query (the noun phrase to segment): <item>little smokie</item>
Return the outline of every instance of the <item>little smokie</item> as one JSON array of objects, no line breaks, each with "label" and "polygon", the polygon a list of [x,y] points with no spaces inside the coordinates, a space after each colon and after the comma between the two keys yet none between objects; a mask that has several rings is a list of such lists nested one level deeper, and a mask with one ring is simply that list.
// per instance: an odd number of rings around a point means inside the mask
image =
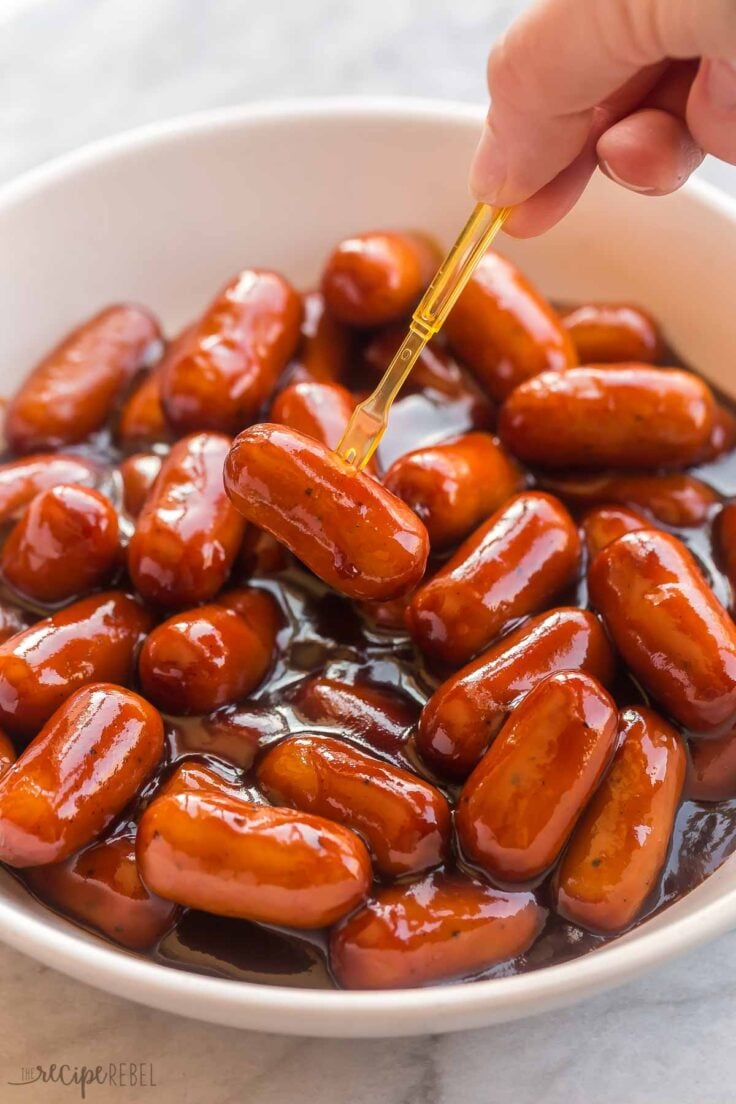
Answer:
[{"label": "little smokie", "polygon": [[736,627],[707,584],[694,557],[678,539],[668,533],[647,529],[626,533],[598,553],[589,570],[590,597],[600,613],[623,660],[657,702],[681,724],[697,731],[711,731],[736,719]]},{"label": "little smokie", "polygon": [[470,433],[450,442],[413,451],[399,458],[384,476],[384,484],[390,491],[409,505],[426,526],[432,548],[440,549],[455,546],[522,487],[523,480],[519,468],[490,434]]},{"label": "little smokie", "polygon": [[359,833],[368,843],[377,871],[391,878],[439,865],[446,855],[449,842],[450,810],[447,801],[436,788],[406,771],[385,763],[343,742],[325,737],[304,735],[285,740],[269,751],[259,765],[257,775],[262,791],[276,804],[283,804],[337,820]]},{"label": "little smokie", "polygon": [[607,776],[576,827],[556,878],[557,906],[563,916],[593,931],[617,932],[628,928],[640,913],[655,886],[666,859],[685,774],[685,751],[681,740],[671,726],[650,709],[626,709],[620,716],[621,742]]},{"label": "little smokie", "polygon": [[684,467],[697,460],[711,435],[716,409],[714,398],[706,384],[690,373],[677,369],[653,368],[645,365],[624,364],[575,368],[562,372],[545,372],[520,384],[506,399],[499,416],[499,434],[506,445],[518,458],[531,465],[554,468],[601,468],[658,469]]},{"label": "little smokie", "polygon": [[526,882],[545,872],[557,859],[579,816],[601,780],[611,758],[616,739],[617,714],[613,700],[593,677],[583,672],[565,671],[553,674],[536,686],[514,711],[488,751],[463,786],[457,810],[457,834],[465,856],[501,881]]},{"label": "little smokie", "polygon": [[632,304],[602,303],[587,303],[560,311],[561,322],[572,338],[580,363],[586,365],[597,363],[605,364],[626,362],[659,363],[664,353],[663,339],[655,319],[647,312]]},{"label": "little smokie", "polygon": [[222,480],[222,470],[231,444],[230,439],[220,434],[202,432],[179,440],[166,458],[137,519],[135,530],[128,547],[128,568],[138,591],[148,601],[165,606],[179,607],[205,601],[214,596],[226,580],[240,546],[245,527],[242,519],[227,498]]},{"label": "little smokie", "polygon": [[58,603],[107,583],[118,567],[121,556],[118,518],[111,502],[94,489],[62,484],[37,494],[5,541],[0,558],[0,569],[4,578],[19,592],[41,603]]},{"label": "little smokie", "polygon": [[525,492],[510,499],[466,540],[439,572],[414,595],[407,613],[409,630],[419,647],[430,656],[450,665],[458,666],[489,645],[515,620],[550,606],[565,587],[573,581],[580,564],[580,541],[573,520],[560,502],[551,496],[537,492]]},{"label": "little smokie", "polygon": [[258,269],[246,269],[234,277],[219,293],[199,319],[192,323],[168,348],[159,370],[160,394],[166,420],[177,434],[208,430],[234,434],[252,421],[268,398],[298,344],[302,310],[300,297],[279,273]]},{"label": "little smokie", "polygon": [[97,838],[118,813],[130,802],[156,767],[163,754],[163,724],[157,711],[136,693],[98,682],[77,691],[57,711],[11,767],[0,778],[0,859],[12,866],[23,867],[58,862]]},{"label": "little smokie", "polygon": [[344,323],[360,327],[370,327],[391,323],[411,312],[415,307],[439,265],[441,255],[433,242],[421,235],[394,233],[371,233],[356,235],[339,243],[328,259],[322,277],[322,291],[326,305],[335,317]]},{"label": "little smokie", "polygon": [[278,620],[273,600],[267,593],[254,591],[253,596],[263,607],[259,610],[253,610],[250,617],[241,615],[237,607],[238,595],[232,600],[226,591],[219,602],[201,606],[175,615],[156,627],[148,636],[141,650],[139,664],[139,675],[145,696],[165,712],[179,714],[209,714],[220,707],[244,698],[259,685],[272,663]]},{"label": "little smokie", "polygon": [[72,332],[36,366],[8,406],[4,433],[10,447],[16,454],[56,448],[80,442],[103,427],[121,399],[125,390],[138,373],[151,365],[160,355],[162,347],[159,327],[153,316],[142,307],[124,304],[106,308]]},{"label": "little smokie", "polygon": [[444,328],[452,350],[472,371],[495,400],[501,401],[520,383],[548,369],[564,370],[578,364],[578,358],[572,338],[552,308],[527,278],[508,260],[493,252],[488,252],[481,260],[450,315]]},{"label": "little smokie", "polygon": [[371,877],[370,859],[363,843],[351,831],[326,819],[290,810],[250,803],[239,796],[207,791],[164,794],[153,802],[143,815],[137,835],[137,859],[146,884],[163,898],[217,914],[300,928],[319,928],[330,924],[354,909],[367,894]]},{"label": "little smokie", "polygon": [[121,591],[108,591],[78,600],[6,640],[0,647],[0,722],[13,734],[27,738],[34,735],[64,701],[78,689],[91,682],[106,681],[129,687],[134,677],[137,651],[154,618],[137,599]]},{"label": "little smokie", "polygon": [[292,429],[268,424],[248,429],[235,440],[225,466],[225,484],[234,505],[246,519],[271,533],[324,581],[351,598],[382,599],[395,597],[413,588],[424,574],[428,553],[427,531],[413,512],[369,475],[354,472],[346,463],[320,443]]},{"label": "little smokie", "polygon": [[381,889],[367,905],[335,928],[330,941],[330,961],[337,979],[348,988],[377,989],[413,987],[472,976],[496,964],[523,954],[531,945],[544,923],[544,912],[530,892],[505,892],[468,876],[436,872],[417,881]]}]

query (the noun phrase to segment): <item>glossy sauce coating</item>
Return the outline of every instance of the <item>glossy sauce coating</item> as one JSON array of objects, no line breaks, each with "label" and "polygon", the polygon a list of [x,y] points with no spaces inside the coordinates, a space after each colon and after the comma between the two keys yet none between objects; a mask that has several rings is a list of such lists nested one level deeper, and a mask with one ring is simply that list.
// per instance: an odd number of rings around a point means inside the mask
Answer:
[{"label": "glossy sauce coating", "polygon": [[148,452],[134,453],[119,464],[119,471],[123,486],[123,507],[130,517],[137,518],[160,472],[163,460],[161,456],[156,453]]},{"label": "glossy sauce coating", "polygon": [[709,387],[693,374],[676,369],[656,368],[635,364],[575,368],[562,372],[546,372],[522,383],[508,397],[499,414],[499,433],[506,446],[519,458],[532,465],[555,468],[651,468],[684,467],[697,459],[710,436],[716,407]]},{"label": "glossy sauce coating", "polygon": [[543,486],[572,506],[584,506],[613,503],[644,510],[659,522],[675,527],[695,527],[706,523],[720,501],[718,494],[704,482],[689,474],[671,473],[662,475],[636,474],[613,474],[545,477]]},{"label": "glossy sauce coating", "polygon": [[591,561],[599,551],[623,534],[645,528],[652,528],[651,521],[642,513],[627,507],[612,505],[591,508],[581,519],[581,529]]},{"label": "glossy sauce coating", "polygon": [[267,270],[247,269],[233,278],[219,293],[198,321],[192,325],[169,347],[159,370],[161,398],[167,420],[179,435],[205,429],[234,434],[254,419],[267,399],[298,343],[302,310],[300,297],[283,277]]},{"label": "glossy sauce coating", "polygon": [[331,924],[357,906],[367,893],[371,880],[370,860],[364,845],[353,833],[339,825],[305,813],[249,803],[238,797],[205,791],[161,796],[146,809],[139,826],[137,846],[138,865],[145,883],[164,898],[217,914],[300,928],[316,928]]},{"label": "glossy sauce coating", "polygon": [[620,716],[621,742],[610,769],[574,831],[556,879],[556,905],[561,914],[577,924],[596,931],[615,932],[627,929],[638,917],[654,889],[666,859],[685,774],[685,752],[681,741],[674,729],[650,709],[626,709]]},{"label": "glossy sauce coating", "polygon": [[195,721],[180,720],[169,735],[175,757],[198,755],[212,756],[242,770],[250,769],[259,750],[262,746],[287,735],[289,730],[288,722],[284,716],[271,707],[246,702],[223,707],[210,714]]},{"label": "glossy sauce coating", "polygon": [[234,610],[219,604],[209,604],[175,615],[155,628],[146,639],[140,653],[139,674],[143,690],[147,697],[165,712],[180,715],[209,713],[222,706],[245,697],[260,683],[272,663],[275,634],[271,626],[264,626],[263,633],[256,633],[249,622]]},{"label": "glossy sauce coating", "polygon": [[17,591],[42,603],[59,603],[109,582],[119,562],[120,554],[120,538],[117,514],[110,501],[94,489],[65,484],[37,494],[5,541],[0,556],[0,566],[4,579]]},{"label": "glossy sauce coating", "polygon": [[617,730],[617,712],[613,700],[593,677],[583,672],[564,671],[552,675],[532,689],[512,714],[491,747],[465,783],[457,806],[456,825],[459,842],[466,857],[502,881],[525,882],[538,876],[548,869],[559,855],[577,819],[599,783],[609,763],[615,745]]},{"label": "glossy sauce coating", "polygon": [[383,481],[388,490],[407,503],[426,526],[432,548],[445,548],[458,543],[521,488],[523,479],[520,469],[495,438],[486,433],[470,433],[450,442],[409,452],[397,460],[386,473]]},{"label": "glossy sauce coating", "polygon": [[12,733],[25,737],[33,736],[69,696],[85,684],[102,681],[128,686],[134,674],[137,647],[152,624],[152,617],[137,600],[120,591],[110,591],[83,599],[38,622],[0,645],[0,723]]},{"label": "glossy sauce coating", "polygon": [[452,349],[477,376],[494,399],[501,400],[521,382],[548,369],[563,370],[577,364],[577,356],[571,337],[547,302],[512,263],[495,252],[488,252],[482,259],[447,319],[444,329]]},{"label": "glossy sauce coating", "polygon": [[0,603],[0,644],[25,630],[29,625],[32,618],[21,607],[3,599]]},{"label": "glossy sauce coating", "polygon": [[692,739],[689,745],[690,759],[686,783],[686,796],[692,800],[704,802],[720,802],[736,798],[736,729],[731,729],[721,736],[705,739]]},{"label": "glossy sauce coating", "polygon": [[225,778],[212,768],[197,760],[184,759],[168,776],[157,792],[157,796],[174,796],[196,792],[216,793],[234,796],[238,795],[239,787],[237,782]]},{"label": "glossy sauce coating", "polygon": [[0,523],[4,523],[18,516],[33,498],[39,493],[62,484],[93,485],[99,481],[100,473],[96,464],[80,456],[58,453],[53,455],[42,454],[32,455],[0,465]]},{"label": "glossy sauce coating", "polygon": [[490,402],[479,403],[475,393],[462,390],[450,397],[432,390],[427,389],[398,396],[392,407],[388,427],[381,441],[376,454],[378,468],[384,472],[407,451],[435,444],[475,430],[491,430],[495,424],[495,412]]},{"label": "glossy sauce coating", "polygon": [[352,471],[340,458],[315,441],[293,430],[273,425],[259,425],[243,432],[235,441],[225,466],[225,484],[232,501],[245,518],[272,534],[329,585],[351,597],[366,599],[392,598],[412,589],[424,573],[428,552],[427,532],[411,510],[369,476]]},{"label": "glossy sauce coating", "polygon": [[117,439],[123,448],[137,448],[171,440],[171,431],[166,420],[161,400],[159,372],[153,370],[142,380],[123,404],[117,426]]},{"label": "glossy sauce coating", "polygon": [[601,623],[590,612],[570,607],[564,607],[532,617],[438,687],[423,709],[416,739],[417,748],[425,759],[443,775],[456,779],[467,777],[499,731],[509,712],[520,699],[548,676],[558,671],[577,669],[585,670],[606,686],[611,682],[614,670],[614,657]]},{"label": "glossy sauce coating", "polygon": [[300,341],[290,370],[289,381],[293,384],[303,382],[338,383],[348,367],[353,349],[353,334],[349,328],[337,320],[325,306],[324,298],[318,290],[303,295],[303,316]]},{"label": "glossy sauce coating", "polygon": [[217,597],[217,604],[233,610],[247,623],[266,651],[270,653],[273,649],[276,637],[283,624],[283,615],[275,598],[266,590],[249,586],[231,588],[223,592]]},{"label": "glossy sauce coating", "polygon": [[363,908],[334,929],[330,938],[330,965],[340,984],[350,989],[381,989],[414,987],[471,976],[499,963],[522,954],[530,947],[544,923],[545,913],[531,893],[502,891],[463,874],[438,871],[408,884],[385,887]]},{"label": "glossy sauce coating", "polygon": [[0,729],[0,777],[6,773],[9,768],[16,761],[17,756],[14,744],[8,735]]},{"label": "glossy sauce coating", "polygon": [[439,266],[440,255],[435,245],[422,235],[374,232],[356,235],[341,242],[327,260],[322,279],[322,291],[327,306],[338,320],[354,326],[365,327],[383,325],[396,321],[412,311]]},{"label": "glossy sauce coating", "polygon": [[25,867],[60,861],[98,837],[103,830],[136,794],[163,754],[163,724],[156,710],[137,694],[106,683],[96,683],[76,691],[51,718],[0,782],[0,859],[12,866]]},{"label": "glossy sauce coating", "polygon": [[721,403],[717,402],[710,434],[708,439],[697,458],[698,463],[707,463],[718,459],[733,450],[736,445],[736,418],[731,410]]},{"label": "glossy sauce coating", "polygon": [[318,677],[307,680],[300,685],[294,699],[296,710],[303,718],[314,723],[339,723],[346,732],[357,736],[380,751],[394,751],[404,743],[412,726],[416,720],[416,706],[404,697],[385,688],[374,687],[364,682],[354,685],[331,679]]},{"label": "glossy sauce coating", "polygon": [[417,873],[440,864],[447,853],[450,828],[450,810],[446,799],[434,786],[412,774],[364,753],[339,740],[327,737],[306,735],[289,738],[267,752],[257,767],[257,778],[263,793],[273,804],[290,806],[337,821],[361,835],[367,843],[377,871],[389,878]]},{"label": "glossy sauce coating", "polygon": [[368,601],[357,604],[366,622],[379,629],[402,633],[407,631],[406,620],[406,613],[414,592],[410,593],[399,598],[385,601]]},{"label": "glossy sauce coating", "polygon": [[692,554],[681,542],[669,534],[649,529],[626,534],[601,551],[589,569],[589,586],[592,603],[599,610],[617,648],[628,667],[667,713],[684,725],[698,731],[711,731],[736,719],[736,628],[706,583]]},{"label": "glossy sauce coating", "polygon": [[736,502],[726,504],[716,518],[714,529],[715,542],[721,562],[732,588],[736,591]]},{"label": "glossy sauce coating", "polygon": [[664,354],[662,338],[658,325],[649,313],[638,307],[629,304],[589,303],[559,312],[562,323],[571,336],[581,364],[633,362],[657,364]]},{"label": "glossy sauce coating", "polygon": [[347,389],[338,383],[302,382],[290,386],[280,392],[272,404],[269,416],[269,421],[287,426],[311,437],[332,449],[339,443],[356,403],[355,399]]},{"label": "glossy sauce coating", "polygon": [[103,426],[125,388],[140,370],[151,364],[160,353],[161,341],[158,325],[152,315],[140,306],[117,305],[105,309],[75,330],[47,355],[29,375],[9,405],[5,431],[8,444],[15,453],[28,453],[38,449],[58,448],[81,441]]},{"label": "glossy sauce coating", "polygon": [[536,612],[553,601],[555,597],[576,575],[580,560],[580,543],[574,523],[560,502],[548,495],[536,492],[526,492],[514,497],[465,541],[442,569],[425,585],[418,590],[410,605],[407,616],[410,632],[421,649],[434,658],[458,666],[489,645],[512,620]]},{"label": "glossy sauce coating", "polygon": [[191,605],[211,599],[224,584],[239,548],[245,526],[241,517],[229,502],[223,486],[222,473],[231,439],[216,433],[199,433],[183,438],[175,444],[166,458],[152,490],[145,502],[128,549],[128,567],[136,588],[146,600],[169,607]]},{"label": "glossy sauce coating", "polygon": [[177,906],[154,895],[143,885],[136,865],[134,832],[91,844],[62,862],[32,868],[27,875],[28,884],[41,898],[131,950],[144,951],[153,947],[176,919]]}]

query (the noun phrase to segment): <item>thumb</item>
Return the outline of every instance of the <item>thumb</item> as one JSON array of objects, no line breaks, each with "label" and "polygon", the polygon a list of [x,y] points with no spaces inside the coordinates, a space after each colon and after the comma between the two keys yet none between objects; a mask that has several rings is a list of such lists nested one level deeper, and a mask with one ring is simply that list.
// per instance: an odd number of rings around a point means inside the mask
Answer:
[{"label": "thumb", "polygon": [[599,131],[628,112],[653,87],[668,59],[696,57],[723,58],[736,57],[736,4],[731,0],[590,0],[541,0],[516,21],[492,51],[487,65],[491,106],[471,170],[471,189],[477,198],[495,205],[516,205],[526,200],[573,163],[584,150],[594,127]]},{"label": "thumb", "polygon": [[733,60],[722,58],[711,58],[703,60],[691,89],[687,107],[687,122],[691,134],[702,149],[724,161],[736,164],[736,40],[732,42]]}]

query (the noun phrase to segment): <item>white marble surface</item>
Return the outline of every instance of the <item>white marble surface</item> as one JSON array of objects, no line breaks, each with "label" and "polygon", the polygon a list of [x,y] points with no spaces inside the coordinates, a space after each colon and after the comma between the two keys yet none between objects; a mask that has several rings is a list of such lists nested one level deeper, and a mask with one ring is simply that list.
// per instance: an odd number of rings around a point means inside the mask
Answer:
[{"label": "white marble surface", "polygon": [[[736,973],[736,932],[650,976],[570,1010],[503,1027],[452,1036],[362,1043],[297,1040],[225,1030],[147,1010],[87,988],[0,946],[0,1100],[52,1103],[80,1099],[75,1088],[8,1087],[26,1063],[153,1062],[155,1089],[89,1089],[90,1101],[279,1104],[318,1099],[324,1104],[532,1104],[692,1104],[731,1104],[736,1098],[736,1009],[732,998]],[[482,101],[484,55],[493,36],[523,4],[509,0],[377,0],[370,5],[321,0],[1,0],[0,17],[0,180],[86,141],[148,121],[196,109],[261,98],[339,93],[428,95]],[[707,164],[703,175],[736,193],[736,170]]]}]

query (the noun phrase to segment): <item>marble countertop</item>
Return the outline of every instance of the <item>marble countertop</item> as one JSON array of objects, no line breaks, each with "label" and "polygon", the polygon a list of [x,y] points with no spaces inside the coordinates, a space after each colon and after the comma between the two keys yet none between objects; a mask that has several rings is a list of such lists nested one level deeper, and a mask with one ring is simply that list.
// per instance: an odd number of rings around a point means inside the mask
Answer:
[{"label": "marble countertop", "polygon": [[[580,1006],[515,1024],[449,1036],[363,1042],[302,1040],[233,1031],[151,1011],[81,985],[0,946],[0,1100],[47,1104],[79,1100],[79,1089],[48,1086],[9,1087],[27,1064],[135,1062],[152,1063],[155,1088],[89,1088],[87,1100],[109,1104],[229,1104],[284,1104],[318,1098],[322,1104],[527,1104],[691,1104],[731,1104],[736,1098],[736,1006],[732,997],[736,975],[736,932],[667,967]],[[519,0],[379,0],[370,5],[346,4],[340,0],[284,0],[270,5],[241,0],[3,0],[0,18],[0,180],[85,142],[148,121],[201,108],[282,96],[349,94],[404,94],[484,101],[484,57],[491,39],[523,5]],[[736,170],[707,163],[701,174],[736,194]]]}]

